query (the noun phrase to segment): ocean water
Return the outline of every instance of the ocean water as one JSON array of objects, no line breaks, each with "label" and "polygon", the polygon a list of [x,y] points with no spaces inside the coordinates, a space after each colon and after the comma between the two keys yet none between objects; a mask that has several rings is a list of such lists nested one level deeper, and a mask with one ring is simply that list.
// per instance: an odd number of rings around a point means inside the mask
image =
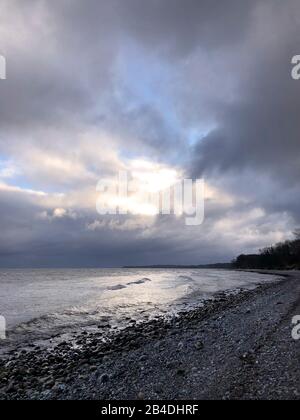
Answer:
[{"label": "ocean water", "polygon": [[[52,337],[58,334],[74,332],[89,328],[121,328],[133,320],[139,322],[158,316],[171,316],[183,310],[200,305],[204,301],[213,297],[220,292],[231,292],[241,289],[251,289],[265,282],[276,281],[278,277],[253,273],[221,270],[173,269],[77,269],[43,270],[0,270],[0,315],[6,317],[8,342],[13,339],[22,338]],[[4,346],[2,339],[0,345]]]}]

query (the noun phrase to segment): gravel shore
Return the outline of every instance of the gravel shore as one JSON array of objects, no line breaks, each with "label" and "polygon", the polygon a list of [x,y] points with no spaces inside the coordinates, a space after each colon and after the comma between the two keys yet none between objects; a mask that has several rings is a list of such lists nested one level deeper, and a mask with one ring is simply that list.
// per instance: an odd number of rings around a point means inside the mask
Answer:
[{"label": "gravel shore", "polygon": [[95,399],[99,400],[130,399],[198,399],[300,399],[300,342],[292,339],[292,318],[300,313],[300,274],[296,272],[285,273],[277,272],[288,276],[280,282],[262,285],[251,291],[242,291],[235,295],[219,294],[215,300],[208,301],[204,307],[187,312],[183,312],[177,317],[168,321],[159,318],[139,325],[134,323],[105,342],[100,334],[82,333],[77,337],[76,344],[66,342],[46,351],[38,348],[13,354],[0,361],[0,399]]}]

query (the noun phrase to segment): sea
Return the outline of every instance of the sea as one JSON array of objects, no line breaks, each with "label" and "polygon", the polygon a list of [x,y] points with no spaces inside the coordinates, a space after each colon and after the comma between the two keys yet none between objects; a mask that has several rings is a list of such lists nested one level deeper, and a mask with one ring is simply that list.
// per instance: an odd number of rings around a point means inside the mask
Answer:
[{"label": "sea", "polygon": [[263,283],[278,281],[278,276],[229,270],[197,269],[138,269],[0,269],[0,318],[6,326],[5,336],[0,334],[0,349],[24,342],[30,343],[54,339],[59,336],[66,336],[89,330],[105,331],[125,328],[130,323],[140,323],[159,317],[176,317],[179,313],[203,305],[207,299],[213,299],[223,292],[230,294],[252,289]]}]

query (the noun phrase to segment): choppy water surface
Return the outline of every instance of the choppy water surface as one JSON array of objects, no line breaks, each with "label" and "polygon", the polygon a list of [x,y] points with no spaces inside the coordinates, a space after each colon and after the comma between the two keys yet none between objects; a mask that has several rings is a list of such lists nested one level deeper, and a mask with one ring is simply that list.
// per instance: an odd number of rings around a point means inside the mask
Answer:
[{"label": "choppy water surface", "polygon": [[6,318],[8,332],[8,336],[44,336],[71,331],[77,331],[83,328],[107,328],[111,326],[120,326],[133,319],[138,322],[159,315],[169,315],[193,306],[197,306],[204,300],[212,297],[219,292],[254,288],[259,284],[277,279],[277,277],[252,273],[217,270],[171,269],[65,269],[63,270],[0,270],[0,314]]}]

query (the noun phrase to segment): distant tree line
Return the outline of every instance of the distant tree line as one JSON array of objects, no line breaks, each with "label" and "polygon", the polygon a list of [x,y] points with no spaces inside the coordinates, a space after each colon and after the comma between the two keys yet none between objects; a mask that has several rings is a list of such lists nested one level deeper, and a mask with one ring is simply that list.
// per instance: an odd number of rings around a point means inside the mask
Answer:
[{"label": "distant tree line", "polygon": [[300,229],[295,232],[295,239],[282,242],[270,247],[261,250],[259,254],[243,255],[245,254],[240,255],[237,259],[233,261],[233,267],[241,269],[300,269]]}]

